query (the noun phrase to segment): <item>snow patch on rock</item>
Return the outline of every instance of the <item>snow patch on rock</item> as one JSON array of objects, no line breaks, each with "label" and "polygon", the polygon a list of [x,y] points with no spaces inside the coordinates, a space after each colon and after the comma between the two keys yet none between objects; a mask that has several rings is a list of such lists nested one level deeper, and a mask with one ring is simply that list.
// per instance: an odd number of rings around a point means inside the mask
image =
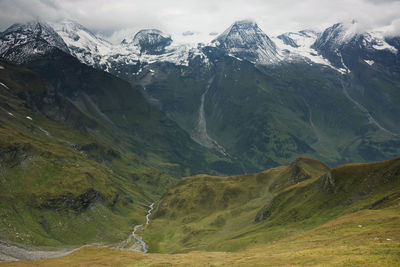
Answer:
[{"label": "snow patch on rock", "polygon": [[371,66],[372,65],[375,63],[373,60],[364,60],[365,62]]}]

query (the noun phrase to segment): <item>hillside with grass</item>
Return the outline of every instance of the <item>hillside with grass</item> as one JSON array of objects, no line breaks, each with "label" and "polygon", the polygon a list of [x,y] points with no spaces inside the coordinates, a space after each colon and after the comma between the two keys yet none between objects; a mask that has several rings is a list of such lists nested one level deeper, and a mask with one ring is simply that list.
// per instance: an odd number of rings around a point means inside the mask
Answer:
[{"label": "hillside with grass", "polygon": [[319,161],[309,158],[300,158],[290,164],[270,169],[260,173],[247,175],[228,177],[217,177],[202,175],[182,179],[161,198],[155,211],[150,225],[145,229],[143,236],[150,246],[150,251],[179,253],[195,250],[238,251],[257,244],[266,244],[294,236],[316,228],[342,216],[350,216],[357,211],[378,210],[387,208],[397,210],[400,199],[400,158],[378,163],[342,165],[331,169]]},{"label": "hillside with grass", "polygon": [[366,164],[349,164],[330,169],[318,161],[308,158],[300,158],[291,164],[271,169],[258,174],[230,177],[197,176],[185,178],[167,192],[159,202],[151,223],[142,234],[149,243],[152,253],[144,253],[100,247],[84,247],[64,257],[39,261],[28,261],[1,263],[0,266],[200,266],[302,266],[306,265],[327,266],[395,266],[399,265],[400,221],[400,157],[388,161]]},{"label": "hillside with grass", "polygon": [[[1,212],[0,233],[2,241],[33,246],[63,246],[80,244],[88,242],[116,242],[124,239],[131,229],[132,224],[141,222],[146,211],[144,205],[156,199],[166,185],[173,183],[172,177],[144,165],[133,155],[129,154],[98,139],[82,128],[88,129],[97,127],[102,129],[98,123],[78,110],[65,98],[57,94],[53,87],[37,74],[17,66],[2,61],[0,75],[0,137],[0,189],[2,193],[0,197]],[[146,181],[141,180],[137,177],[146,177]]]}]

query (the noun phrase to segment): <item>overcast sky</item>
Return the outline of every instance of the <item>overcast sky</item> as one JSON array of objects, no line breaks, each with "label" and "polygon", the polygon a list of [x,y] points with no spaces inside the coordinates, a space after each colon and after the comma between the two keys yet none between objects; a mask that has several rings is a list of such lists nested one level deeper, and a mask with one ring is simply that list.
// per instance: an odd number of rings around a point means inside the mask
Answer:
[{"label": "overcast sky", "polygon": [[[95,32],[100,33],[112,42],[120,42],[124,36],[131,36],[140,29],[147,28],[156,28],[171,34],[175,40],[181,40],[209,42],[213,37],[208,34],[213,31],[220,33],[236,20],[247,19],[252,19],[256,21],[264,32],[272,36],[289,31],[295,31],[308,28],[321,30],[339,21],[348,21],[355,19],[367,30],[385,26],[390,32],[400,33],[400,0],[238,0],[203,0],[199,1],[189,0],[104,0],[0,0],[0,30],[2,31],[15,22],[22,22],[36,18],[46,21],[55,21],[65,18],[74,20]],[[195,32],[193,36],[183,36],[182,33],[188,31]]]}]

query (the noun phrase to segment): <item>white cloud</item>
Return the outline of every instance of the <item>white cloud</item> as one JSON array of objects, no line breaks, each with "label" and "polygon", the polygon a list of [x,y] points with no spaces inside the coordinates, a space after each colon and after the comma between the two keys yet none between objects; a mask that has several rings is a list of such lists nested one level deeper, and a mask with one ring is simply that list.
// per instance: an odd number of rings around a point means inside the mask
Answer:
[{"label": "white cloud", "polygon": [[339,21],[356,19],[363,28],[370,29],[392,25],[393,31],[397,31],[400,17],[400,1],[390,0],[299,0],[205,0],[201,1],[193,0],[116,0],[112,1],[102,0],[0,0],[0,30],[3,30],[15,22],[38,18],[52,21],[64,18],[68,18],[76,21],[97,32],[101,33],[114,42],[118,42],[128,35],[132,37],[134,33],[143,28],[157,28],[165,32],[172,34],[173,38],[181,40],[185,38],[181,32],[192,31],[198,34],[186,38],[201,41],[208,41],[212,39],[209,32],[221,32],[229,26],[233,21],[246,18],[253,18],[267,34],[271,35],[308,28],[321,30]]}]

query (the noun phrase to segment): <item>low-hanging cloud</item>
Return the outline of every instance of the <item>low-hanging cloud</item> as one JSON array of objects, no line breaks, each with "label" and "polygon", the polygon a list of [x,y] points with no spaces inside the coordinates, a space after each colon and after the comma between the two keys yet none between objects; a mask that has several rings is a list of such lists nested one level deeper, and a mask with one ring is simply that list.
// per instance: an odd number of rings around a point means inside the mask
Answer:
[{"label": "low-hanging cloud", "polygon": [[305,0],[301,1],[285,0],[205,0],[201,1],[191,0],[153,0],[149,1],[135,0],[117,0],[113,1],[101,0],[0,0],[0,30],[3,30],[15,22],[23,22],[34,19],[39,19],[45,21],[56,21],[66,18],[74,20],[94,31],[100,33],[113,42],[118,42],[127,36],[132,36],[137,31],[144,28],[156,28],[171,34],[176,38],[183,40],[190,37],[181,34],[188,31],[197,32],[194,36],[202,41],[209,41],[211,32],[221,32],[229,26],[233,21],[248,18],[253,18],[268,35],[275,35],[289,31],[295,31],[307,28],[321,30],[337,22],[355,19],[361,24],[360,29],[370,30],[378,28],[387,27],[393,35],[399,32],[400,6],[400,1],[396,0]]}]

